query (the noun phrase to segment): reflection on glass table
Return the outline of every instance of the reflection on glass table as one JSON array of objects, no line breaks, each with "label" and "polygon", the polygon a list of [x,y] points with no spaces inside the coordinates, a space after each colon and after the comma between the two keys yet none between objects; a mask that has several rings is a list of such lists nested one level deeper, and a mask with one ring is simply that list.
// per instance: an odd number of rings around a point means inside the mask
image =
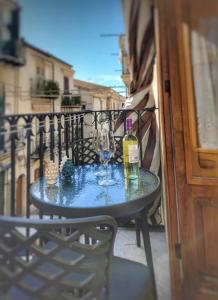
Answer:
[{"label": "reflection on glass table", "polygon": [[65,181],[59,176],[54,186],[50,188],[50,196],[48,193],[48,186],[44,178],[34,183],[31,188],[31,195],[42,202],[50,203],[58,206],[72,208],[102,207],[113,205],[118,205],[133,201],[142,198],[144,198],[156,190],[159,184],[159,179],[152,173],[143,169],[140,170],[140,178],[135,180],[126,181],[124,174],[123,165],[109,164],[108,168],[112,179],[117,183],[112,186],[102,186],[98,185],[98,178],[94,174],[98,166],[96,165],[83,165],[75,167],[75,172],[70,181]]}]

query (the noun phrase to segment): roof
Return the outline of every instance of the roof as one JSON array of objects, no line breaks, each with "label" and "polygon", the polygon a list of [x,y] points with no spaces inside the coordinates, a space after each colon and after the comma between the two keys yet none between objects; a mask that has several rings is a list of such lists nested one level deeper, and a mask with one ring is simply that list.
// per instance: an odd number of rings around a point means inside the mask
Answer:
[{"label": "roof", "polygon": [[123,99],[121,100],[123,101],[124,99],[122,95],[121,95],[116,91],[110,87],[101,85],[99,84],[89,82],[76,79],[74,79],[74,86],[81,89],[82,88],[89,91],[94,95],[98,96],[100,94],[105,94],[107,97],[109,93],[111,95],[119,100]]},{"label": "roof", "polygon": [[41,49],[33,45],[28,42],[24,41],[24,45],[27,47],[32,49],[42,54],[47,57],[52,58],[72,68],[73,67],[72,65],[57,57],[52,54]]},{"label": "roof", "polygon": [[97,90],[101,91],[99,90],[108,91],[112,91],[117,92],[112,89],[112,88],[98,84],[90,82],[80,80],[76,79],[74,79],[74,84],[76,87],[80,87],[85,88],[89,90],[97,91]]}]

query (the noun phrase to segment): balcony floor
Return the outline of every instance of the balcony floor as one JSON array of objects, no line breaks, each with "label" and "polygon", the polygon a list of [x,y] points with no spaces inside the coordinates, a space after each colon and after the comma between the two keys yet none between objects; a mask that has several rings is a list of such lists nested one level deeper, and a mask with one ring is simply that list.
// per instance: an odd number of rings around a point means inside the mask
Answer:
[{"label": "balcony floor", "polygon": [[[165,232],[151,232],[150,234],[152,250],[154,263],[156,283],[157,286],[158,300],[171,300],[170,293],[170,283],[169,262],[169,258],[168,253]],[[146,264],[144,249],[143,247],[140,248],[136,246],[135,235],[135,231],[130,229],[119,228],[116,239],[115,244],[115,255],[122,257],[145,264]]]}]

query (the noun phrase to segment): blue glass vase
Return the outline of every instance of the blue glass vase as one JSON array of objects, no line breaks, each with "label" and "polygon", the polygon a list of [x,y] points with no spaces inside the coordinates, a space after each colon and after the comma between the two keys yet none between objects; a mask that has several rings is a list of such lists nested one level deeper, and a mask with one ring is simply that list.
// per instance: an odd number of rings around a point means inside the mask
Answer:
[{"label": "blue glass vase", "polygon": [[66,181],[70,181],[72,180],[72,176],[74,173],[74,166],[71,160],[68,160],[64,163],[61,174],[62,179],[64,179]]}]

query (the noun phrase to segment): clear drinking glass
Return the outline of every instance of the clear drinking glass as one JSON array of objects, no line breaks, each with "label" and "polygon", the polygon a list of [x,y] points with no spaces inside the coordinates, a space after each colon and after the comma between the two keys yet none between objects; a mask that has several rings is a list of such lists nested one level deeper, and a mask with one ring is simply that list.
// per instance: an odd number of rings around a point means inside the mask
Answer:
[{"label": "clear drinking glass", "polygon": [[[100,138],[99,134],[99,130],[95,129],[92,132],[92,145],[93,149],[99,157],[100,164],[99,166],[99,170],[102,166],[102,163],[100,154],[99,149],[99,138]],[[102,170],[97,171],[93,174],[96,176],[103,177],[101,176],[106,176],[106,172],[104,169]]]},{"label": "clear drinking glass", "polygon": [[114,155],[115,151],[115,142],[113,132],[105,129],[103,129],[99,132],[97,145],[98,151],[98,152],[100,159],[101,163],[102,162],[105,169],[106,173],[105,177],[103,179],[99,180],[98,184],[104,186],[108,186],[116,184],[116,181],[113,179],[109,178],[108,165],[108,164],[110,160]]}]

